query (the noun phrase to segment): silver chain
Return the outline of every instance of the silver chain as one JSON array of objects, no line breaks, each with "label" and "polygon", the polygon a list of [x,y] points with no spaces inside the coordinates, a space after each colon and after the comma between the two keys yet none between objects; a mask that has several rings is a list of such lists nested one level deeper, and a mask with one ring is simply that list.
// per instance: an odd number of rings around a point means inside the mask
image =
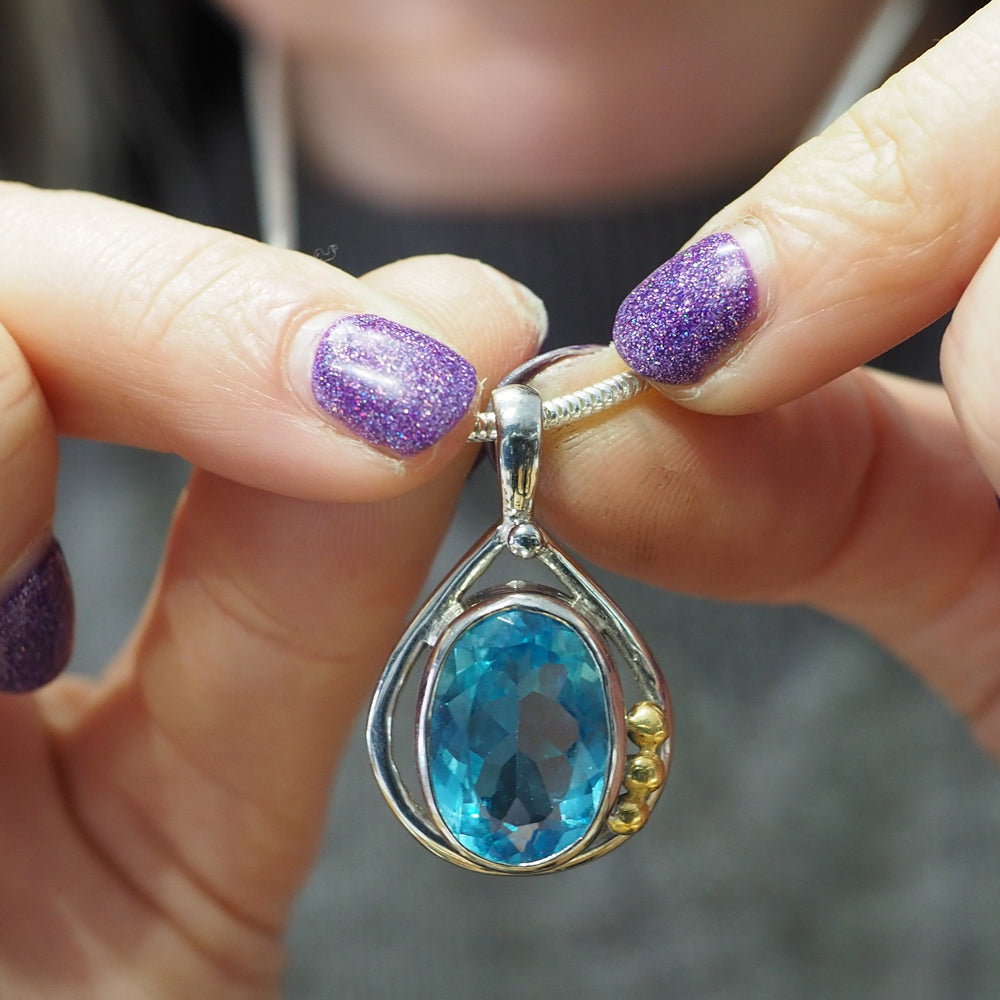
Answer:
[{"label": "silver chain", "polygon": [[[648,388],[648,382],[632,372],[622,372],[576,391],[542,403],[543,429],[548,430],[564,426],[624,403],[634,398]],[[476,415],[474,426],[468,437],[469,442],[484,443],[496,440],[496,419],[492,410],[484,410]]]}]

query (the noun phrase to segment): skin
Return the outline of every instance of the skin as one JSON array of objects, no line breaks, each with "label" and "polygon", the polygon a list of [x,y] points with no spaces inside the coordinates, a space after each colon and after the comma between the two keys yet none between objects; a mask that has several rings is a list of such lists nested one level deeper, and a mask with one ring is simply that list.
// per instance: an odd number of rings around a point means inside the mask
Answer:
[{"label": "skin", "polygon": [[[198,466],[176,516],[158,582],[131,640],[99,683],[63,679],[33,697],[0,697],[0,857],[9,858],[0,895],[0,996],[113,1000],[149,997],[262,998],[277,996],[288,908],[311,865],[332,774],[347,730],[403,624],[473,455],[462,444],[468,420],[429,452],[401,462],[352,441],[309,410],[288,359],[298,328],[324,310],[377,311],[435,335],[468,356],[488,385],[534,350],[540,325],[521,289],[485,266],[448,257],[403,261],[356,280],[314,260],[87,195],[42,192],[4,183],[0,188],[0,503],[0,563],[13,581],[38,553],[52,515],[57,431],[177,451]],[[995,319],[1000,215],[990,182],[1000,167],[1000,110],[993,55],[1000,49],[1000,7],[992,4],[972,23],[786,161],[709,225],[716,229],[751,222],[749,245],[768,304],[742,348],[696,388],[671,398],[651,393],[608,419],[561,432],[543,473],[541,519],[578,551],[618,569],[668,586],[730,598],[809,602],[855,621],[901,653],[956,708],[988,751],[1000,756],[1000,550],[1000,447]],[[869,373],[856,367],[958,301],[944,354],[945,390]],[[318,13],[318,0],[279,5],[232,1],[256,26],[294,38]],[[548,372],[545,391],[571,387],[621,366],[610,352]]]}]

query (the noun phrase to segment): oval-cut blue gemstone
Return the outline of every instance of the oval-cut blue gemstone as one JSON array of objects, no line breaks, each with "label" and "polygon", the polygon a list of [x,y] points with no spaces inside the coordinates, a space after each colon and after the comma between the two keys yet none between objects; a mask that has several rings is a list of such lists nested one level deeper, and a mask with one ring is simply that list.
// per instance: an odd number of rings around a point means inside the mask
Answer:
[{"label": "oval-cut blue gemstone", "polygon": [[611,745],[610,707],[600,666],[577,630],[551,613],[511,607],[481,617],[460,633],[441,664],[429,707],[426,732],[427,765],[431,793],[441,818],[460,844],[475,855],[498,864],[514,866],[541,862],[579,842],[593,822],[604,798]]}]

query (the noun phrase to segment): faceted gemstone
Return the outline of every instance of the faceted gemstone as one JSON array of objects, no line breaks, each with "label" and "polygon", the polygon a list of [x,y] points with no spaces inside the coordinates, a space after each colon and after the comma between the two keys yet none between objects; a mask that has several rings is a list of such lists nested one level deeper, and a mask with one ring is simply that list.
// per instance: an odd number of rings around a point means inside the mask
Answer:
[{"label": "faceted gemstone", "polygon": [[442,663],[429,708],[426,747],[431,791],[441,818],[461,845],[472,853],[495,863],[513,866],[543,861],[579,842],[593,822],[604,796],[611,743],[610,708],[598,662],[575,628],[560,619],[542,611],[511,607],[482,617],[461,632]]}]

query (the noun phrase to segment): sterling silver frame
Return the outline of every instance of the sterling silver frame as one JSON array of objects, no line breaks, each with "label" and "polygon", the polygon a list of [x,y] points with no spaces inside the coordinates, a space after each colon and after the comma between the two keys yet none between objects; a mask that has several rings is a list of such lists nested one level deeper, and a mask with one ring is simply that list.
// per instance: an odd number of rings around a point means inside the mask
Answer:
[{"label": "sterling silver frame", "polygon": [[[494,391],[493,402],[499,432],[497,452],[503,517],[457,565],[415,617],[392,654],[375,691],[368,719],[367,742],[375,777],[391,809],[410,833],[434,854],[467,869],[499,874],[534,874],[565,869],[603,855],[629,838],[611,832],[606,823],[621,787],[626,725],[618,671],[629,670],[641,699],[657,702],[665,713],[667,738],[656,751],[668,770],[672,744],[671,706],[668,691],[656,661],[640,635],[600,587],[570,560],[531,519],[541,425],[541,403],[536,391],[528,387],[510,384]],[[620,692],[612,701],[614,735],[607,788],[598,816],[578,842],[553,857],[524,866],[503,866],[485,860],[460,846],[440,818],[427,791],[426,760],[420,761],[422,737],[412,743],[423,799],[420,803],[403,780],[394,756],[393,722],[401,695],[418,663],[425,662],[420,718],[425,718],[432,682],[427,673],[446,652],[463,621],[477,618],[496,601],[506,606],[546,605],[604,654],[597,660],[606,676],[614,678],[605,689]],[[561,587],[557,590],[513,580],[504,585],[476,592],[475,585],[502,553],[535,559],[546,567]],[[662,791],[662,785],[645,799],[652,808]]]}]

